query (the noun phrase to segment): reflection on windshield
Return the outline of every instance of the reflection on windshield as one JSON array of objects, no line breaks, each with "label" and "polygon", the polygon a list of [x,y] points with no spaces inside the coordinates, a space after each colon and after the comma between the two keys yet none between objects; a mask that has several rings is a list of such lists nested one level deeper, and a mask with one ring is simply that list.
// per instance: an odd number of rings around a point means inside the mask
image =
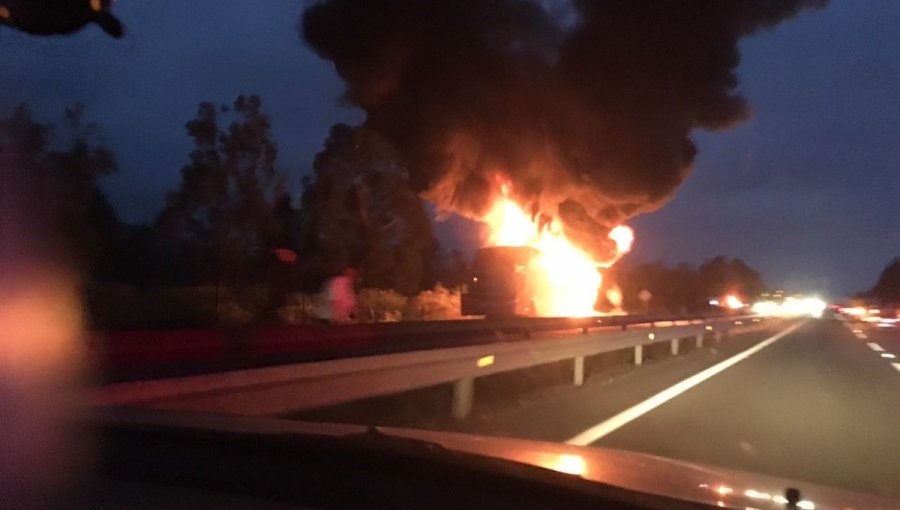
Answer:
[{"label": "reflection on windshield", "polygon": [[586,464],[583,458],[577,455],[568,454],[564,454],[559,456],[557,463],[551,468],[560,472],[576,475],[583,475],[586,471]]}]

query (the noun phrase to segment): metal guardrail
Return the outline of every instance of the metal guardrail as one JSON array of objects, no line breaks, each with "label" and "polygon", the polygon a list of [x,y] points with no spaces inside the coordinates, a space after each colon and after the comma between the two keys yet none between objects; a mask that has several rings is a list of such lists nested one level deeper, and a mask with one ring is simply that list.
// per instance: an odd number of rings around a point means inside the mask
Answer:
[{"label": "metal guardrail", "polygon": [[[634,363],[640,365],[643,359],[643,345],[670,341],[672,354],[677,355],[682,339],[693,339],[699,348],[707,336],[720,336],[735,327],[754,326],[765,319],[745,316],[689,319],[671,317],[646,320],[609,317],[544,321],[545,331],[581,329],[583,333],[554,338],[547,338],[398,353],[260,368],[174,378],[112,384],[95,389],[91,400],[98,405],[137,405],[147,407],[246,415],[274,415],[332,405],[446,383],[453,383],[452,415],[464,418],[472,408],[475,378],[554,362],[571,360],[573,364],[573,384],[580,385],[584,379],[584,357],[627,348],[634,349]],[[588,332],[591,328],[604,327],[601,331]]]},{"label": "metal guardrail", "polygon": [[522,318],[329,325],[313,324],[252,328],[162,331],[121,331],[95,334],[91,343],[95,356],[105,369],[105,373],[116,380],[131,380],[138,378],[184,375],[206,371],[225,371],[266,366],[278,363],[293,363],[417,350],[453,347],[521,338],[544,332],[578,330],[585,332],[598,328],[611,327],[626,328],[633,325],[663,324],[685,320],[695,320],[698,316],[608,316],[583,318]]}]

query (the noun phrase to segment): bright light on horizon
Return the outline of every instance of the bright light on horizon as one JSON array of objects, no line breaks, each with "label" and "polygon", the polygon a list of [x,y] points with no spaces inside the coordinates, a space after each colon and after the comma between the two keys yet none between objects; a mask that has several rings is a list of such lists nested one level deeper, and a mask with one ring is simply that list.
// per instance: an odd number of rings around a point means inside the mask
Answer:
[{"label": "bright light on horizon", "polygon": [[773,316],[784,316],[788,317],[803,316],[821,317],[827,306],[826,302],[817,297],[803,297],[801,298],[789,297],[780,303],[770,300],[760,301],[753,304],[751,310],[758,315]]},{"label": "bright light on horizon", "polygon": [[734,310],[740,309],[746,306],[742,300],[732,293],[724,297],[724,305],[728,308]]}]

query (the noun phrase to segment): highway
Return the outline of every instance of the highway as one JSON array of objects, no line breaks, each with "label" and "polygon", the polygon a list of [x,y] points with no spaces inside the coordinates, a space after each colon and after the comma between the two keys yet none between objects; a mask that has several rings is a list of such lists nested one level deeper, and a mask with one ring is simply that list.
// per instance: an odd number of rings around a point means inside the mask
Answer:
[{"label": "highway", "polygon": [[633,450],[676,458],[893,496],[900,494],[900,443],[896,435],[900,421],[900,372],[838,323],[810,322],[759,353],[597,441],[595,445]]},{"label": "highway", "polygon": [[798,320],[770,330],[737,335],[725,341],[632,368],[595,371],[580,388],[562,384],[529,392],[525,397],[502,388],[522,383],[526,375],[512,376],[478,388],[481,401],[469,418],[462,421],[408,410],[431,398],[425,393],[402,397],[416,403],[403,406],[395,399],[382,399],[361,405],[303,413],[294,418],[360,422],[456,430],[480,434],[562,441],[635,451],[893,497],[900,496],[900,364],[900,331],[833,320]]}]

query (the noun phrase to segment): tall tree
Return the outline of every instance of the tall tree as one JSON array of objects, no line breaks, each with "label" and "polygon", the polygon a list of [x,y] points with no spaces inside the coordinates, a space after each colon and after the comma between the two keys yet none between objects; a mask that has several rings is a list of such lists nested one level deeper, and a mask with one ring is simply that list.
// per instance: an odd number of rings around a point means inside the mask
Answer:
[{"label": "tall tree", "polygon": [[720,297],[728,293],[736,293],[745,300],[752,300],[764,291],[764,285],[760,274],[740,259],[729,259],[723,256],[718,256],[706,261],[697,268],[685,263],[672,267],[657,263],[630,266],[626,263],[615,266],[608,275],[611,282],[616,282],[622,288],[626,309],[633,311],[645,311],[647,306],[638,299],[638,293],[645,289],[653,295],[649,305],[649,311],[678,313],[702,311],[708,307],[708,299],[712,297]]},{"label": "tall tree", "polygon": [[765,287],[761,275],[739,258],[731,259],[722,256],[718,256],[703,263],[698,269],[701,287],[710,296],[720,296],[727,293],[736,293],[746,300],[756,298],[764,291]]},{"label": "tall tree", "polygon": [[[270,251],[278,226],[275,204],[283,194],[283,177],[276,169],[277,147],[272,134],[269,117],[263,112],[260,97],[240,95],[230,106],[203,102],[199,104],[197,116],[186,124],[187,133],[194,140],[194,149],[190,154],[190,162],[182,170],[182,180],[179,189],[170,193],[158,221],[168,235],[178,240],[186,266],[205,280],[222,279],[230,283],[247,283],[258,276],[257,264]],[[223,116],[231,117],[225,126]]]},{"label": "tall tree", "polygon": [[315,158],[312,178],[305,179],[301,208],[302,250],[308,265],[308,273],[323,275],[338,271],[344,266],[352,266],[359,270],[362,286],[389,289],[409,295],[431,285],[433,277],[432,265],[438,246],[433,234],[431,222],[421,200],[408,184],[406,170],[399,164],[395,151],[385,140],[369,129],[339,124],[332,127],[324,148]]},{"label": "tall tree", "polygon": [[66,109],[62,129],[55,130],[53,126],[36,122],[26,106],[20,104],[9,117],[0,120],[0,166],[4,175],[3,180],[25,193],[21,199],[38,200],[42,203],[40,226],[49,230],[46,234],[47,250],[58,250],[60,258],[84,272],[94,272],[99,255],[110,247],[114,241],[119,223],[114,210],[99,186],[99,180],[117,170],[114,153],[104,145],[97,124],[83,122],[83,109],[80,105]]},{"label": "tall tree", "polygon": [[894,259],[882,270],[876,283],[872,289],[867,294],[872,296],[879,301],[885,304],[896,304],[900,303],[900,257]]}]

